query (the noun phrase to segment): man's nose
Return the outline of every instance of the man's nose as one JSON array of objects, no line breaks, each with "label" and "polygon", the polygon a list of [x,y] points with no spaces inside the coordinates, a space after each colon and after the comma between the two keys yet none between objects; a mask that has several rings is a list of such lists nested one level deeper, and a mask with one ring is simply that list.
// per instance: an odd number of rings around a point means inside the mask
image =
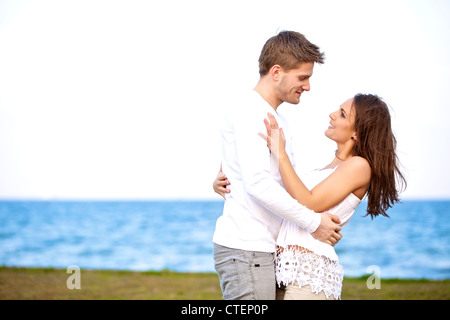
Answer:
[{"label": "man's nose", "polygon": [[302,89],[305,91],[310,91],[310,84],[309,80],[310,79],[306,80],[304,84],[302,85]]}]

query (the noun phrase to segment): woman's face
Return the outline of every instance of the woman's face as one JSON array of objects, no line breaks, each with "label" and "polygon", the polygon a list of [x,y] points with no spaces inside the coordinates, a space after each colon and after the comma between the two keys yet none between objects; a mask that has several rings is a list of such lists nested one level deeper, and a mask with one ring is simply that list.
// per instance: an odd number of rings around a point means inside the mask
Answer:
[{"label": "woman's face", "polygon": [[325,135],[330,139],[339,143],[346,143],[349,139],[350,141],[352,136],[357,136],[354,130],[355,116],[355,112],[353,106],[353,98],[350,98],[340,106],[338,110],[330,114],[329,116],[331,120],[330,125],[326,131],[325,130]]}]

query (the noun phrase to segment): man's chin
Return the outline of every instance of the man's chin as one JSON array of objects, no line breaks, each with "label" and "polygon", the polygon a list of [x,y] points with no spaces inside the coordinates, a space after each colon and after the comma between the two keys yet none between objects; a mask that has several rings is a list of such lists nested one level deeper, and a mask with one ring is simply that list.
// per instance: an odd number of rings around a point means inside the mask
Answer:
[{"label": "man's chin", "polygon": [[296,105],[300,103],[300,98],[291,100],[287,101],[284,102],[291,104]]}]

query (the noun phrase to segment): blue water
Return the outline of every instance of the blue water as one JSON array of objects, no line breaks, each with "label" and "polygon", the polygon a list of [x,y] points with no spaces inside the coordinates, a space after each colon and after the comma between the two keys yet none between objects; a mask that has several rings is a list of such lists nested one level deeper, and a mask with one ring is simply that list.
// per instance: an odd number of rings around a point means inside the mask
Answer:
[{"label": "blue water", "polygon": [[[223,201],[169,201],[133,202],[111,201],[74,202],[58,201],[0,201],[0,265],[10,266],[66,268],[70,265],[77,265],[81,268],[99,269],[148,270],[169,269],[182,272],[214,272],[211,241],[217,217],[222,213]],[[389,210],[390,219],[381,216],[373,220],[364,216],[365,204],[361,204],[352,219],[342,232],[344,237],[336,247],[340,260],[344,267],[346,276],[360,276],[374,271],[366,269],[372,265],[379,266],[381,277],[450,279],[450,201],[406,201]]]}]

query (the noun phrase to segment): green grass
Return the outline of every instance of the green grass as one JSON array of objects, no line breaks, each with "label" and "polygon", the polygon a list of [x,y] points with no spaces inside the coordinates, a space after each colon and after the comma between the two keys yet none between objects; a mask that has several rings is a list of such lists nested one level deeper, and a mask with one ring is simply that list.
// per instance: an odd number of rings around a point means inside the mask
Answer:
[{"label": "green grass", "polygon": [[[66,273],[66,269],[0,267],[0,300],[19,299],[43,299],[47,300],[58,299],[88,299],[92,300],[131,299],[137,299],[152,300],[156,299],[175,300],[181,299],[192,300],[213,300],[222,298],[218,277],[215,273],[179,273],[165,270],[156,272],[155,271],[141,272],[105,270],[81,270],[81,289],[75,289],[69,290],[66,285],[66,281],[71,274]],[[378,299],[450,299],[450,280],[433,281],[425,280],[381,279],[381,288],[370,290],[366,286],[367,277],[344,279],[342,298],[346,300],[357,299],[373,300]]]}]

